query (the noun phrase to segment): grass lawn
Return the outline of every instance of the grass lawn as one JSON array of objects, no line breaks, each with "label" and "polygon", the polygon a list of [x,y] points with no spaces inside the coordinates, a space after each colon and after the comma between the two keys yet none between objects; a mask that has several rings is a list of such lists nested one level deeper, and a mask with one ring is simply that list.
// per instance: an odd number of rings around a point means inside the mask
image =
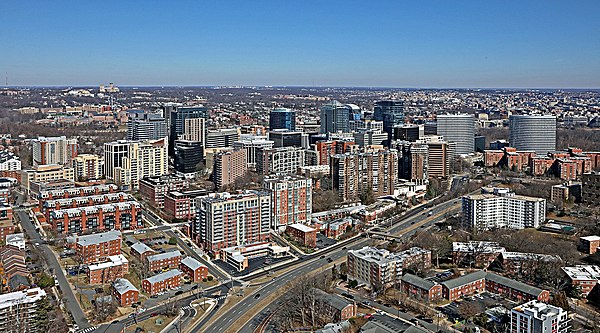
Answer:
[{"label": "grass lawn", "polygon": [[[140,322],[136,325],[129,326],[125,329],[125,333],[131,333],[135,332],[138,327],[142,328],[145,333],[153,333],[151,332],[157,333],[161,331],[171,322],[176,318],[176,316],[172,317],[167,317],[163,315],[160,315],[155,317],[151,317],[148,319]],[[157,320],[162,320],[162,323],[159,325],[156,324]]]}]

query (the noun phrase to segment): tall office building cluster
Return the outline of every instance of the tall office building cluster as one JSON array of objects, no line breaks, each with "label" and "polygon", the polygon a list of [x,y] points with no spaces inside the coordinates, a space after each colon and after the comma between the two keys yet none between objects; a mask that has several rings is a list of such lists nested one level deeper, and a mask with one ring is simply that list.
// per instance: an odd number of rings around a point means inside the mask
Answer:
[{"label": "tall office building cluster", "polygon": [[331,163],[330,167],[333,187],[338,191],[342,200],[346,201],[351,200],[355,200],[370,193],[375,198],[380,196],[393,194],[397,183],[397,171],[398,155],[396,150],[380,149],[363,149],[362,151],[355,153],[338,154],[331,157]]},{"label": "tall office building cluster", "polygon": [[387,133],[390,138],[393,136],[393,127],[404,124],[405,119],[404,112],[404,101],[400,100],[385,100],[375,102],[373,118],[376,120],[383,122],[383,131]]},{"label": "tall office building cluster", "polygon": [[64,136],[58,137],[39,137],[36,139],[32,140],[33,160],[33,166],[44,165],[56,165],[71,166],[74,157],[76,157],[78,152],[78,146],[77,139],[68,139]]},{"label": "tall office building cluster", "polygon": [[206,250],[214,253],[224,248],[267,241],[270,237],[271,217],[271,196],[269,192],[247,191],[239,194],[221,193],[197,199],[196,208],[197,206],[196,218],[192,226],[192,234]]},{"label": "tall office building cluster", "polygon": [[455,156],[456,144],[445,141],[443,137],[427,135],[429,136],[422,136],[414,142],[404,141],[397,141],[393,144],[399,152],[399,177],[405,179],[420,183],[430,178],[443,178],[448,177],[451,173],[451,163]]},{"label": "tall office building cluster", "polygon": [[320,132],[325,133],[348,132],[349,130],[350,113],[352,108],[337,101],[332,101],[326,104],[321,107],[320,114]]},{"label": "tall office building cluster", "polygon": [[104,143],[104,148],[105,174],[107,179],[113,181],[118,185],[125,189],[137,189],[142,178],[147,177],[164,175],[168,173],[167,138],[159,140],[136,141],[122,140]]},{"label": "tall office building cluster", "polygon": [[462,206],[463,218],[466,225],[476,230],[487,230],[501,228],[516,229],[533,228],[537,228],[545,221],[546,215],[546,200],[542,198],[531,197],[516,195],[508,189],[502,188],[484,188],[480,194],[462,196]]},{"label": "tall office building cluster", "polygon": [[[186,106],[184,107],[169,108],[170,128],[169,140],[172,144],[177,140],[184,140],[200,142],[203,147],[205,147],[206,135],[206,121],[208,114],[208,109],[203,106]],[[174,156],[174,146],[170,146],[173,148],[169,148],[169,155]]]},{"label": "tall office building cluster", "polygon": [[444,140],[450,143],[454,143],[456,145],[455,152],[458,155],[467,155],[473,153],[475,148],[475,120],[473,116],[468,114],[446,114],[446,115],[437,115],[437,134],[443,136]]},{"label": "tall office building cluster", "polygon": [[145,112],[137,112],[133,113],[128,113],[129,117],[127,124],[127,140],[156,140],[168,137],[168,129],[166,120],[158,114],[147,113]]},{"label": "tall office building cluster", "polygon": [[509,145],[519,151],[533,151],[539,155],[545,155],[556,150],[556,117],[551,115],[511,115],[509,118]]}]

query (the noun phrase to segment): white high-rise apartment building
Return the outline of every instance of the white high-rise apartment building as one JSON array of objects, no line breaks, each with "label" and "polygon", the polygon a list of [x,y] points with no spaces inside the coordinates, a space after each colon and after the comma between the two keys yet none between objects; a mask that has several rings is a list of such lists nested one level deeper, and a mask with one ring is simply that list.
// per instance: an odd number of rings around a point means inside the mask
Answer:
[{"label": "white high-rise apartment building", "polygon": [[85,180],[98,179],[102,178],[103,174],[103,166],[104,162],[102,157],[96,155],[90,154],[81,154],[73,159],[73,168],[76,180]]},{"label": "white high-rise apartment building", "polygon": [[164,175],[168,173],[167,138],[163,139],[150,141],[135,141],[121,140],[113,142],[105,143],[104,147],[105,153],[105,174],[107,179],[111,180],[124,189],[137,189],[142,178],[147,177]]},{"label": "white high-rise apartment building", "polygon": [[511,147],[516,148],[517,151],[534,151],[539,155],[545,155],[549,152],[555,151],[556,147],[556,117],[551,115],[512,115],[509,119],[509,128],[510,132],[509,141]]},{"label": "white high-rise apartment building", "polygon": [[232,146],[236,149],[245,149],[246,153],[247,167],[250,169],[256,169],[256,157],[258,152],[260,152],[260,149],[269,149],[273,148],[274,141],[268,140],[266,136],[241,135],[240,140],[234,142]]},{"label": "white high-rise apartment building", "polygon": [[568,332],[570,328],[568,314],[564,309],[535,300],[517,306],[511,310],[511,333],[564,333]]},{"label": "white high-rise apartment building", "polygon": [[33,318],[36,314],[37,302],[46,296],[45,291],[40,288],[33,288],[24,290],[0,295],[0,332],[40,332],[37,330],[33,329]]},{"label": "white high-rise apartment building", "polygon": [[481,194],[463,196],[462,201],[462,205],[463,217],[466,224],[475,229],[480,230],[488,230],[494,228],[522,229],[527,228],[537,228],[545,221],[546,213],[546,199],[516,195],[507,189],[499,188],[483,188]]},{"label": "white high-rise apartment building", "polygon": [[462,155],[470,154],[474,152],[475,120],[473,116],[469,114],[449,114],[447,115],[437,115],[437,134],[443,136],[445,140],[451,143],[456,143],[456,147],[455,154]]},{"label": "white high-rise apartment building", "polygon": [[77,139],[68,139],[64,136],[58,137],[39,137],[36,139],[32,140],[33,160],[33,166],[42,165],[66,165],[70,166],[74,157],[77,156],[77,150],[78,148]]}]

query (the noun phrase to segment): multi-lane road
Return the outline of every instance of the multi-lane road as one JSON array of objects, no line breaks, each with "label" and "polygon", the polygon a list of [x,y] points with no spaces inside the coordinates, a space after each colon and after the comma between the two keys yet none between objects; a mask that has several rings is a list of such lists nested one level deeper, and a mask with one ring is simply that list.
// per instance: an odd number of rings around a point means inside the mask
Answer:
[{"label": "multi-lane road", "polygon": [[[213,319],[207,327],[198,324],[190,332],[224,332],[232,326],[239,326],[243,328],[239,332],[250,333],[258,326],[258,320],[254,319],[250,320],[245,319],[247,313],[259,307],[262,299],[271,295],[282,288],[288,283],[315,272],[328,270],[333,266],[332,262],[345,257],[348,250],[359,249],[370,244],[371,240],[366,238],[358,238],[344,246],[340,245],[333,248],[328,251],[319,253],[317,257],[307,257],[294,268],[249,294],[243,299],[217,318]],[[453,214],[459,210],[459,200],[453,199],[429,209],[416,209],[402,216],[396,216],[391,219],[391,226],[387,230],[391,234],[397,235],[410,233],[422,226],[430,225],[436,222],[446,214]],[[274,310],[277,302],[273,302],[258,313],[255,318],[265,317]],[[325,254],[325,258],[320,257]],[[382,227],[386,226],[385,222]]]}]

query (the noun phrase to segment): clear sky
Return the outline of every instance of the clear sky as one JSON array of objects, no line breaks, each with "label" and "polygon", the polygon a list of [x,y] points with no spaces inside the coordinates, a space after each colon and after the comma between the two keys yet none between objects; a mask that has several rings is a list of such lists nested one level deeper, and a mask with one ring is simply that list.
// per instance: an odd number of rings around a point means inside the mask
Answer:
[{"label": "clear sky", "polygon": [[409,87],[510,87],[600,88],[600,0],[499,0],[381,1],[291,0],[189,1],[167,0],[121,1],[0,0],[0,69],[2,86],[7,72],[9,85],[95,85],[111,82],[121,85],[287,85]]}]

